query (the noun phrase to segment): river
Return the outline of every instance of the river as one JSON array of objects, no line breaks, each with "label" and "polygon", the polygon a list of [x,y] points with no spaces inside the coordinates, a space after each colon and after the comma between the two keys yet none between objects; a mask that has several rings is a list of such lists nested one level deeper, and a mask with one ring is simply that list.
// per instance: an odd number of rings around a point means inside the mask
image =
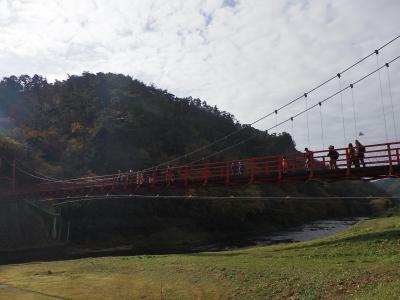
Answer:
[{"label": "river", "polygon": [[270,235],[258,235],[250,236],[244,239],[232,240],[226,242],[211,244],[194,248],[193,251],[214,251],[231,250],[259,246],[266,246],[281,243],[290,243],[308,241],[331,236],[345,230],[359,221],[368,219],[364,217],[359,218],[339,220],[321,220],[283,231]]}]

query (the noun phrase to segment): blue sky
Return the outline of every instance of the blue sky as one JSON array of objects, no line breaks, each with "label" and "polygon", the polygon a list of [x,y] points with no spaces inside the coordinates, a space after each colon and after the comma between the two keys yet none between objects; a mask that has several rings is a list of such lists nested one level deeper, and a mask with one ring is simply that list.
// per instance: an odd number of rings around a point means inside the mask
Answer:
[{"label": "blue sky", "polygon": [[[400,33],[398,18],[400,2],[396,0],[276,1],[254,0],[85,0],[57,0],[0,0],[0,76],[39,73],[51,80],[67,78],[67,74],[80,74],[84,71],[99,72],[115,72],[127,74],[183,97],[190,96],[204,100],[232,113],[243,123],[249,123],[294,98],[343,69]],[[365,133],[363,139],[365,143],[384,142],[383,119],[378,76],[354,90],[358,128]],[[338,98],[322,108],[325,144],[344,145],[340,102]],[[317,102],[339,88],[339,84],[346,85],[376,67],[376,57],[372,57],[355,70],[310,96],[310,104]],[[395,139],[386,69],[381,76],[389,139]],[[347,142],[355,138],[355,134],[351,95],[346,92],[343,96]],[[319,112],[309,114],[311,129],[311,149],[322,148]],[[307,145],[306,117],[294,121],[295,137],[300,149]],[[390,67],[393,99],[400,99],[400,62]],[[379,54],[380,64],[400,54],[400,40]],[[291,116],[304,107],[304,101],[278,114],[278,121]],[[257,124],[257,128],[264,129],[276,124],[274,117]],[[277,130],[292,132],[289,124]],[[395,102],[396,115],[400,114],[400,103]]]}]

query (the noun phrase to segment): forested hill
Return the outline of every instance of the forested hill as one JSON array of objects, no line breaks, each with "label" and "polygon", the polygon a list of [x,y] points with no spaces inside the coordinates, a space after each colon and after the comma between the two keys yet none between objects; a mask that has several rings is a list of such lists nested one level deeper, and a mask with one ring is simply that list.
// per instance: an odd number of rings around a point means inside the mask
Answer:
[{"label": "forested hill", "polygon": [[[25,75],[3,78],[0,83],[0,126],[4,134],[19,143],[26,161],[30,166],[48,174],[67,177],[90,174],[103,174],[122,170],[146,168],[196,149],[246,125],[240,124],[231,114],[198,99],[176,97],[166,91],[145,84],[128,76],[116,74],[92,73],[83,73],[82,76],[70,76],[67,80],[48,83],[45,78],[37,75],[30,77]],[[273,154],[294,151],[294,143],[288,133],[276,136],[263,134],[239,147],[217,156],[214,160]],[[258,132],[255,128],[247,127],[238,134],[194,157],[189,157],[189,161],[197,159]]]}]

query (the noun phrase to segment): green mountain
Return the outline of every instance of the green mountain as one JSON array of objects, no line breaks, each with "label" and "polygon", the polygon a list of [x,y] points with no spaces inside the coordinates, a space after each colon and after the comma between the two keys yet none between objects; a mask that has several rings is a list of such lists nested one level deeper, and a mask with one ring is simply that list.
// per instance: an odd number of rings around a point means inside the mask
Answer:
[{"label": "green mountain", "polygon": [[38,163],[29,166],[51,175],[66,177],[90,174],[102,174],[124,170],[147,168],[199,148],[238,129],[243,129],[240,133],[194,156],[188,157],[186,162],[196,160],[213,152],[256,134],[261,134],[247,143],[213,158],[219,160],[244,156],[259,156],[294,151],[294,143],[289,134],[284,133],[277,136],[265,134],[251,127],[240,124],[231,114],[198,99],[188,98],[178,98],[164,90],[146,85],[128,76],[113,74],[97,74],[85,73],[81,76],[71,76],[66,80],[49,83],[41,76],[13,76],[3,79],[0,83],[0,110],[3,117],[2,127],[4,132],[26,146],[30,154]]}]

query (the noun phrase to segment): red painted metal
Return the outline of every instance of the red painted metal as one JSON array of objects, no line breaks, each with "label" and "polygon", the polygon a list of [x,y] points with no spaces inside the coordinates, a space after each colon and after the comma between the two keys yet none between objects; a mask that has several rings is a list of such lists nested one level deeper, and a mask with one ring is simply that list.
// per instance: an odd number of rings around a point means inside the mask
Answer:
[{"label": "red painted metal", "polygon": [[115,193],[123,191],[136,191],[142,188],[150,189],[167,188],[198,188],[216,186],[229,186],[255,184],[266,184],[300,182],[312,179],[329,180],[357,179],[368,177],[377,178],[381,176],[400,174],[400,142],[369,145],[365,146],[365,167],[356,168],[350,160],[348,148],[335,149],[341,154],[337,162],[338,170],[329,170],[328,150],[312,151],[308,170],[305,169],[305,157],[298,152],[286,154],[287,168],[283,169],[283,155],[256,157],[240,160],[234,160],[219,162],[211,162],[189,166],[173,166],[145,171],[132,172],[74,179],[57,182],[44,183],[28,187],[21,187],[2,193],[13,196],[36,195],[58,196],[63,195],[83,195],[107,193]]}]

